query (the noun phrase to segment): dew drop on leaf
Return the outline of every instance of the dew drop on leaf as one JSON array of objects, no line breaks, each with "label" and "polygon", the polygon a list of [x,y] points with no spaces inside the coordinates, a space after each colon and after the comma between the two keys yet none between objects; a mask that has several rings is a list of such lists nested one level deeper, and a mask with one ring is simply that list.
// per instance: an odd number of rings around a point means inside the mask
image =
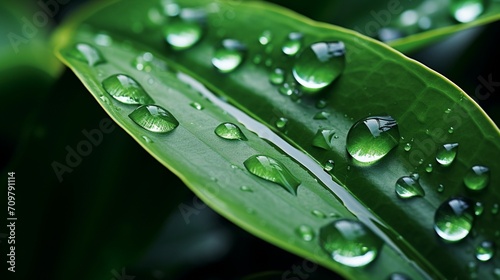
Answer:
[{"label": "dew drop on leaf", "polygon": [[148,143],[154,143],[153,139],[152,141],[148,136],[143,135],[142,137],[145,142]]},{"label": "dew drop on leaf", "polygon": [[431,163],[430,163],[425,167],[425,171],[428,173],[431,173],[433,171],[433,167]]},{"label": "dew drop on leaf", "polygon": [[224,139],[231,140],[247,140],[246,136],[243,133],[239,127],[233,123],[225,122],[226,123],[222,123],[216,127],[215,131],[214,131],[216,135]]},{"label": "dew drop on leaf", "polygon": [[255,155],[250,157],[244,161],[244,165],[249,172],[258,177],[269,181],[275,183],[279,185],[292,194],[296,195],[297,189],[301,182],[294,176],[290,172],[281,162],[271,157],[263,155]]},{"label": "dew drop on leaf", "polygon": [[191,101],[190,106],[197,110],[199,110],[199,111],[204,109],[204,108],[200,103],[196,102],[192,102]]},{"label": "dew drop on leaf", "polygon": [[273,69],[269,76],[269,80],[271,84],[276,85],[278,85],[283,84],[283,83],[285,79],[285,73],[283,69],[281,68],[276,68],[274,69]]},{"label": "dew drop on leaf", "polygon": [[403,199],[420,196],[421,197],[425,196],[425,192],[418,182],[418,181],[415,180],[408,176],[405,176],[398,179],[395,185],[395,189],[396,193],[400,198],[405,198]]},{"label": "dew drop on leaf", "polygon": [[483,213],[484,209],[484,205],[480,202],[476,202],[474,206],[474,212],[476,216],[479,216]]},{"label": "dew drop on leaf", "polygon": [[301,33],[297,32],[293,32],[288,34],[288,36],[282,47],[282,49],[283,53],[287,55],[292,56],[296,55],[299,51],[302,45],[302,40],[303,36]]},{"label": "dew drop on leaf", "polygon": [[443,184],[439,184],[437,188],[437,190],[440,194],[441,193],[443,192],[445,188]]},{"label": "dew drop on leaf", "polygon": [[175,50],[184,50],[189,48],[195,45],[200,39],[202,35],[202,28],[198,22],[192,21],[175,21],[167,24],[164,31],[165,41]]},{"label": "dew drop on leaf", "polygon": [[313,93],[319,91],[332,83],[343,71],[345,67],[345,46],[343,42],[339,41],[335,42],[320,42],[314,43],[302,50],[295,59],[292,72],[295,79],[303,88],[305,92]]},{"label": "dew drop on leaf", "polygon": [[491,241],[483,241],[476,247],[475,254],[476,258],[480,261],[485,262],[493,258],[496,248],[495,243]]},{"label": "dew drop on leaf", "polygon": [[333,146],[333,142],[335,133],[335,131],[330,129],[319,129],[316,133],[311,144],[315,147],[321,148],[327,150],[332,150]]},{"label": "dew drop on leaf", "polygon": [[231,72],[237,68],[243,61],[245,56],[246,48],[242,43],[236,40],[232,39],[224,39],[222,42],[220,47],[215,50],[213,57],[211,61],[214,66],[218,70],[223,73],[227,73]]},{"label": "dew drop on leaf", "polygon": [[334,161],[330,159],[329,161],[328,159],[324,165],[324,170],[327,172],[331,174],[332,173],[335,166],[335,162]]},{"label": "dew drop on leaf", "polygon": [[241,191],[246,192],[253,192],[253,189],[247,186],[241,186],[240,189]]},{"label": "dew drop on leaf", "polygon": [[276,127],[280,130],[284,130],[285,129],[288,122],[288,119],[283,117],[278,118],[275,123]]},{"label": "dew drop on leaf", "polygon": [[448,166],[452,164],[456,157],[458,150],[459,143],[449,143],[449,144],[445,144],[438,148],[437,152],[436,153],[436,160],[440,165],[444,166]]},{"label": "dew drop on leaf", "polygon": [[272,33],[268,30],[266,30],[262,32],[258,40],[260,44],[264,46],[269,44],[271,42],[272,38]]},{"label": "dew drop on leaf", "polygon": [[296,232],[302,240],[306,241],[310,241],[314,239],[315,235],[314,231],[310,226],[304,225],[300,225],[296,230]]},{"label": "dew drop on leaf", "polygon": [[329,255],[333,260],[341,264],[351,267],[362,267],[372,262],[377,256],[384,242],[362,223],[357,221],[346,219],[339,219],[324,226],[320,229],[319,236],[320,245]]},{"label": "dew drop on leaf", "polygon": [[313,215],[318,218],[325,219],[327,217],[326,214],[319,210],[315,209],[311,211],[312,215]]},{"label": "dew drop on leaf", "polygon": [[453,198],[446,201],[441,204],[436,211],[434,218],[434,228],[437,234],[444,240],[451,242],[459,241],[465,238],[471,230],[474,219],[474,215],[473,204],[471,200],[466,198],[459,197],[457,198]]},{"label": "dew drop on leaf", "polygon": [[106,62],[99,50],[98,50],[93,46],[89,44],[83,43],[77,43],[74,47],[69,49],[67,52],[68,55],[78,60],[86,63],[90,66],[95,66]]},{"label": "dew drop on leaf", "polygon": [[150,104],[155,102],[152,99],[144,90],[139,84],[139,83],[132,78],[126,75],[118,74],[119,75],[114,75],[107,78],[101,83],[106,92],[112,96],[115,99],[125,104]]},{"label": "dew drop on leaf", "polygon": [[321,111],[317,113],[313,116],[313,119],[318,120],[324,120],[328,119],[328,118],[330,114],[327,112]]},{"label": "dew drop on leaf", "polygon": [[346,147],[349,154],[358,161],[366,163],[376,162],[388,154],[392,149],[398,145],[400,136],[397,122],[390,116],[371,116],[363,119],[355,123],[350,129],[347,136]]},{"label": "dew drop on leaf", "polygon": [[167,133],[175,129],[179,124],[177,120],[170,112],[159,106],[153,105],[142,105],[129,114],[129,117],[137,124],[143,128],[149,131],[157,133]]},{"label": "dew drop on leaf", "polygon": [[465,23],[470,22],[474,20],[484,12],[485,6],[484,0],[451,0],[450,7],[449,5],[450,12],[454,19],[461,23]]},{"label": "dew drop on leaf", "polygon": [[408,275],[398,272],[394,273],[392,273],[388,278],[388,280],[411,280],[411,279]]},{"label": "dew drop on leaf", "polygon": [[483,189],[488,185],[490,176],[490,171],[488,167],[484,166],[476,165],[471,168],[465,176],[464,178],[464,182],[467,188],[474,191],[478,191]]}]

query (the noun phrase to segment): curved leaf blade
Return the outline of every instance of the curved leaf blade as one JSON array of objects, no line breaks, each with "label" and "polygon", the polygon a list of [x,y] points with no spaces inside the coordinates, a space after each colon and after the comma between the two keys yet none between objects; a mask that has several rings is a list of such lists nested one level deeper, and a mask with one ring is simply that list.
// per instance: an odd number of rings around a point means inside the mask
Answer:
[{"label": "curved leaf blade", "polygon": [[[69,25],[59,35],[62,60],[72,68],[97,98],[105,94],[100,82],[109,75],[123,71],[137,77],[156,102],[177,115],[189,118],[192,123],[204,124],[204,127],[184,126],[163,138],[147,134],[155,143],[149,146],[140,138],[145,133],[126,117],[131,108],[120,104],[100,102],[112,117],[162,163],[173,170],[209,205],[238,225],[268,241],[300,255],[308,257],[349,277],[357,278],[377,275],[382,278],[399,269],[390,266],[396,264],[415,279],[427,275],[436,278],[467,274],[466,262],[471,256],[467,251],[481,238],[493,238],[494,231],[488,224],[493,215],[483,215],[477,223],[485,232],[454,246],[443,244],[435,235],[432,225],[434,211],[447,196],[462,194],[491,203],[499,197],[497,191],[490,188],[487,193],[468,194],[461,185],[463,173],[473,164],[482,163],[492,169],[491,185],[500,180],[495,172],[498,168],[491,151],[498,154],[498,130],[476,105],[458,88],[436,73],[377,42],[344,29],[312,22],[297,15],[262,3],[234,4],[217,3],[210,5],[203,1],[184,1],[185,5],[207,10],[209,26],[202,41],[190,50],[183,52],[173,52],[162,40],[162,27],[150,21],[146,15],[150,8],[157,8],[154,2],[149,6],[118,3],[104,9],[84,20],[89,28],[72,30],[77,27]],[[303,98],[299,104],[278,93],[277,88],[268,82],[269,69],[263,65],[254,65],[248,60],[234,73],[222,75],[214,70],[210,62],[214,46],[222,40],[216,28],[223,28],[224,36],[239,39],[249,47],[249,56],[264,53],[256,38],[265,29],[276,35],[275,47],[280,45],[288,32],[301,31],[306,44],[322,40],[343,40],[347,47],[347,67],[340,79],[320,96],[327,101],[330,118],[322,122],[312,120],[318,110],[314,105],[319,98]],[[281,238],[297,239],[293,229],[302,223],[313,224],[309,213],[313,207],[336,210],[340,216],[350,217],[349,210],[368,223],[373,219],[379,227],[372,227],[419,268],[421,275],[396,256],[394,251],[384,252],[374,265],[361,269],[350,269],[329,261],[317,244],[284,242]],[[401,135],[423,145],[406,154],[401,146],[384,160],[370,167],[359,166],[346,155],[344,139],[350,126],[358,119],[382,111],[391,114],[400,124]],[[393,187],[397,178],[415,170],[423,172],[424,166],[418,163],[421,158],[424,164],[433,163],[433,154],[439,145],[447,141],[461,142],[461,156],[452,170],[437,169],[431,174],[423,173],[421,180],[427,194],[425,198],[408,202],[402,201],[395,196]],[[297,199],[275,185],[250,176],[241,163],[252,154],[267,154],[279,159],[294,173],[305,179],[299,190],[307,193],[307,199]],[[92,42],[97,30],[106,30],[117,40],[110,48],[99,48],[109,62],[93,69],[66,56],[64,50],[77,42]],[[237,143],[238,154],[223,141],[220,145],[198,139],[214,139],[213,129],[222,121],[241,122],[246,128],[241,128],[250,141]],[[131,68],[130,62],[142,51],[150,51],[173,69],[179,69],[189,75],[163,71],[141,72]],[[207,176],[217,179],[217,185],[231,185],[231,181],[261,186],[266,195],[250,199],[237,189],[225,188],[214,197],[210,191],[214,182],[207,184]],[[328,153],[310,145],[316,131],[323,127],[333,128],[341,138]],[[198,80],[241,110],[234,113],[237,118],[223,114],[219,109],[232,110],[213,98],[209,104],[199,97],[200,93],[210,96]],[[349,194],[315,172],[326,159],[335,159],[334,180],[347,187]],[[138,21],[144,26],[146,33],[130,33],[130,26],[122,26],[123,21],[113,20],[107,15],[117,11],[130,17],[130,25]],[[254,129],[250,119],[242,119],[246,113],[271,128],[280,136],[269,139],[283,151],[277,150],[252,132],[264,138],[274,133],[263,128]],[[276,47],[268,55],[275,64],[285,68],[289,74],[293,61],[281,54],[280,49]],[[179,153],[200,146],[211,165],[199,164],[199,155]],[[313,180],[317,177],[340,197],[347,209],[332,201],[332,195]],[[288,131],[274,129],[274,121],[282,115],[288,118]],[[205,106],[205,110],[188,115],[193,100]],[[292,159],[298,152],[282,141],[281,137],[310,156]],[[432,189],[439,183],[454,187],[441,194]],[[256,14],[266,19],[265,24],[248,26]],[[476,147],[473,135],[482,135],[484,146]],[[480,272],[491,276],[493,262]],[[274,203],[271,214],[258,212]],[[315,221],[312,227],[319,228],[326,221]],[[451,125],[456,131],[452,134],[443,134]],[[247,212],[247,203],[255,210],[254,215]],[[249,36],[240,35],[242,25]],[[294,221],[281,221],[288,216],[294,217]],[[223,17],[228,14],[237,13],[238,17]],[[213,166],[225,162],[217,171]],[[233,178],[220,180],[229,173]],[[232,163],[239,175],[233,175]],[[61,36],[73,32],[73,37]],[[169,92],[168,97],[157,92]],[[266,225],[259,225],[259,221],[267,221]],[[360,205],[354,197],[367,207]],[[187,171],[196,170],[199,174]]]}]

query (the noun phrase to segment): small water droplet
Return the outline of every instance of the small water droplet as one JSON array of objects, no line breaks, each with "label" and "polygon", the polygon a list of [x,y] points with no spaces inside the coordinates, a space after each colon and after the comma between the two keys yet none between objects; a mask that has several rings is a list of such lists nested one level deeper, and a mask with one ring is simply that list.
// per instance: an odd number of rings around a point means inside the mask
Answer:
[{"label": "small water droplet", "polygon": [[104,102],[104,103],[109,105],[110,103],[109,99],[107,99],[109,98],[103,95],[100,95],[99,98],[100,100]]},{"label": "small water droplet", "polygon": [[325,108],[327,105],[328,104],[326,100],[322,99],[319,99],[316,103],[316,108],[321,109]]},{"label": "small water droplet", "polygon": [[409,177],[416,181],[418,181],[420,179],[420,175],[418,173],[414,172],[415,173],[411,173]]},{"label": "small water droplet", "polygon": [[492,214],[494,215],[498,214],[499,210],[499,204],[495,203],[496,204],[493,204],[491,211]]},{"label": "small water droplet", "polygon": [[142,137],[145,142],[148,143],[153,143],[155,142],[148,137],[144,135]]},{"label": "small water droplet", "polygon": [[409,142],[405,144],[404,149],[405,151],[409,152],[411,149],[412,148],[412,144]]},{"label": "small water droplet", "polygon": [[212,63],[220,72],[224,73],[228,73],[234,70],[243,62],[245,54],[246,48],[242,43],[236,40],[232,39],[224,39],[221,44],[222,46],[216,49],[214,55],[212,59]]},{"label": "small water droplet", "polygon": [[398,272],[394,273],[392,273],[388,278],[388,280],[411,280],[411,279],[408,275]]},{"label": "small water droplet", "polygon": [[283,117],[278,118],[275,123],[276,127],[280,130],[284,130],[288,122],[288,119]]},{"label": "small water droplet", "polygon": [[436,161],[443,166],[447,166],[451,165],[456,157],[458,150],[459,143],[451,143],[449,144],[445,144],[439,148],[438,149],[436,153]]},{"label": "small water droplet", "polygon": [[216,127],[215,132],[219,137],[229,140],[247,140],[246,136],[243,133],[239,127],[233,123],[225,122],[226,123],[222,123]]},{"label": "small water droplet", "polygon": [[451,134],[454,132],[454,128],[452,127],[451,126],[448,130],[448,133]]},{"label": "small water droplet", "polygon": [[329,173],[331,174],[333,171],[335,164],[335,162],[334,161],[330,159],[329,161],[328,159],[324,165],[324,170]]},{"label": "small water droplet", "polygon": [[495,244],[491,241],[483,241],[476,247],[475,254],[476,258],[480,261],[484,262],[488,261],[493,258],[496,248]]},{"label": "small water droplet", "polygon": [[248,192],[253,192],[253,189],[247,186],[241,186],[240,189],[241,191]]},{"label": "small water droplet", "polygon": [[434,218],[434,228],[437,234],[443,239],[450,242],[454,242],[462,240],[468,235],[471,230],[474,219],[474,211],[472,206],[473,204],[470,199],[458,197],[450,199],[442,203],[436,211]]},{"label": "small water droplet", "polygon": [[153,55],[149,52],[145,52],[145,53],[138,55],[132,62],[132,66],[134,66],[137,70],[142,71],[149,72],[153,70],[154,68],[164,70],[168,67],[166,65],[163,61],[155,59]]},{"label": "small water droplet", "polygon": [[177,21],[168,23],[164,31],[165,41],[175,50],[184,50],[189,48],[195,45],[200,39],[202,35],[202,27],[197,22],[191,21]]},{"label": "small water droplet", "polygon": [[404,37],[404,33],[400,30],[396,28],[386,27],[382,28],[381,27],[378,31],[378,38],[383,42],[387,42],[398,39]]},{"label": "small water droplet", "polygon": [[300,181],[292,175],[288,169],[279,161],[271,157],[263,155],[254,155],[243,162],[247,170],[254,175],[263,179],[270,181],[279,185],[292,194],[296,195],[298,186],[300,185]]},{"label": "small water droplet", "polygon": [[294,93],[295,89],[293,85],[289,83],[285,83],[279,87],[278,90],[280,93],[286,96],[290,96]]},{"label": "small water droplet", "polygon": [[98,45],[103,46],[107,46],[105,47],[111,46],[112,42],[113,42],[112,37],[105,33],[98,33],[94,38],[95,43]]},{"label": "small water droplet", "polygon": [[484,209],[484,205],[480,202],[476,202],[474,206],[474,212],[476,216],[479,216],[483,213]]},{"label": "small water droplet", "polygon": [[86,63],[90,66],[93,66],[104,63],[106,62],[104,58],[98,49],[89,44],[83,43],[77,43],[74,47],[66,51],[67,55],[72,57],[73,58]]},{"label": "small water droplet", "polygon": [[447,114],[449,114],[451,112],[451,108],[447,108],[444,112]]},{"label": "small water droplet", "polygon": [[343,72],[345,65],[345,46],[343,42],[339,41],[337,42],[319,42],[312,44],[300,52],[297,57],[293,66],[293,75],[296,81],[302,86],[305,91],[312,93],[319,91],[329,85]]},{"label": "small water droplet", "polygon": [[470,22],[474,20],[483,13],[485,6],[484,0],[452,0],[450,4],[450,11],[452,15],[458,22],[465,23]]},{"label": "small water droplet", "polygon": [[283,83],[285,79],[285,73],[283,69],[281,68],[276,68],[270,73],[269,78],[271,84],[275,85],[279,85]]},{"label": "small water droplet", "polygon": [[304,225],[300,225],[296,230],[297,234],[305,241],[310,241],[314,239],[315,235],[314,231],[310,226]]},{"label": "small water droplet", "polygon": [[439,184],[437,188],[437,190],[440,194],[441,193],[443,192],[445,188],[443,184]]},{"label": "small water droplet", "polygon": [[126,75],[118,74],[119,75],[114,75],[107,78],[101,83],[106,92],[111,95],[115,99],[126,104],[150,104],[155,102],[152,99],[137,82],[132,78]]},{"label": "small water droplet", "polygon": [[334,261],[350,267],[359,267],[364,266],[372,262],[377,256],[384,242],[362,223],[357,221],[346,219],[339,219],[321,228],[319,234],[319,239],[321,247],[327,252]]},{"label": "small water droplet", "polygon": [[497,278],[495,279],[500,279],[500,268],[494,268],[493,271],[493,275]]},{"label": "small water droplet", "polygon": [[467,188],[474,191],[478,191],[483,189],[489,184],[490,172],[489,168],[485,166],[476,165],[471,168],[464,178],[464,182]]},{"label": "small water droplet", "polygon": [[326,214],[319,210],[312,210],[311,212],[314,216],[318,218],[325,219],[327,217]]},{"label": "small water droplet", "polygon": [[328,118],[330,115],[330,113],[322,111],[317,113],[313,116],[313,119],[318,120],[324,120],[328,119]]},{"label": "small water droplet", "polygon": [[197,110],[203,110],[204,108],[200,103],[196,102],[192,102],[191,101],[190,106],[196,109]]},{"label": "small water droplet", "polygon": [[180,6],[176,3],[174,3],[168,0],[164,0],[163,2],[162,0],[163,7],[163,11],[167,16],[171,17],[175,17],[179,15],[181,10]]},{"label": "small water droplet", "polygon": [[272,39],[272,33],[268,30],[264,30],[266,31],[263,31],[261,35],[260,35],[258,40],[261,45],[267,45]]},{"label": "small water droplet", "polygon": [[431,173],[433,171],[433,167],[431,163],[430,163],[425,167],[425,171],[428,173]]},{"label": "small water droplet", "polygon": [[134,110],[129,116],[134,122],[143,128],[149,131],[159,133],[167,133],[175,129],[179,124],[179,123],[176,119],[170,112],[159,106],[153,105],[142,105]]},{"label": "small water droplet", "polygon": [[371,116],[363,119],[355,123],[350,129],[347,136],[346,147],[350,155],[355,159],[361,162],[368,163],[377,161],[389,153],[392,149],[398,145],[400,136],[397,122],[390,116]]},{"label": "small water droplet", "polygon": [[312,144],[313,146],[327,150],[333,150],[333,136],[337,133],[333,130],[329,129],[319,129],[316,133],[313,139]]},{"label": "small water droplet", "polygon": [[287,54],[285,55],[293,56],[298,53],[302,45],[302,41],[303,35],[297,32],[293,32],[289,34],[287,39],[283,45],[282,48],[283,53]]},{"label": "small water droplet", "polygon": [[425,197],[425,192],[418,182],[418,181],[415,180],[408,176],[405,176],[398,179],[395,185],[395,190],[397,194],[400,198],[409,198],[419,196],[423,197],[424,195]]}]

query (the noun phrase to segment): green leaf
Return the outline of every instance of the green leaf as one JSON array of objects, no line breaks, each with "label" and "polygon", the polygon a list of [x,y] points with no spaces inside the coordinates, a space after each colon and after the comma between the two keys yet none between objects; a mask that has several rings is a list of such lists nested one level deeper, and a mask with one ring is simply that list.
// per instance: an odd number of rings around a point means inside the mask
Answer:
[{"label": "green leaf", "polygon": [[[484,11],[472,21],[461,23],[454,18],[450,9],[450,1],[444,0],[427,1],[423,0],[401,0],[375,1],[363,0],[354,2],[317,0],[309,1],[296,1],[270,0],[273,2],[288,7],[313,19],[327,22],[355,30],[370,37],[382,39],[379,35],[382,28],[390,28],[399,32],[402,37],[388,41],[389,45],[405,53],[410,52],[431,44],[445,37],[465,29],[490,23],[500,19],[500,1],[468,1],[471,2],[484,3]],[[408,24],[403,24],[402,20],[406,16]]]},{"label": "green leaf", "polygon": [[[499,200],[498,177],[499,131],[477,105],[457,87],[437,73],[380,43],[343,28],[314,22],[281,8],[259,2],[242,2],[179,1],[187,16],[206,13],[206,24],[202,28],[200,41],[182,51],[173,49],[165,41],[163,32],[181,19],[164,16],[162,7],[155,1],[137,3],[124,1],[84,12],[61,28],[56,37],[58,55],[77,75],[108,114],[146,150],[183,180],[202,200],[219,213],[244,229],[282,248],[318,263],[352,279],[382,279],[394,272],[404,272],[414,279],[461,277],[470,273],[468,263],[474,259],[475,244],[484,239],[495,240],[494,215],[488,210],[476,219],[473,234],[462,242],[448,245],[438,238],[433,228],[434,211],[449,197],[460,195],[482,202],[489,210]],[[346,47],[345,69],[337,81],[317,95],[291,98],[280,93],[278,87],[269,82],[269,75],[275,66],[284,69],[287,83],[292,82],[291,70],[295,59],[282,54],[281,47],[290,32],[302,32],[304,47],[319,41],[343,41]],[[333,261],[321,247],[318,238],[321,228],[340,218],[360,219],[385,242],[377,259],[363,268],[352,268]],[[359,164],[346,153],[346,135],[356,121],[371,115],[390,115],[397,121],[402,138],[396,148],[374,165]],[[127,75],[135,80],[133,93],[136,100],[148,100],[135,85],[139,84],[157,105],[168,111],[181,124],[167,133],[154,133],[141,128],[128,115],[139,106],[119,103],[109,93],[119,96],[111,87],[103,86],[103,81],[117,74]],[[222,39],[235,39],[247,46],[242,65],[229,73],[217,72],[211,61]],[[300,184],[295,195],[293,179],[287,175],[278,180],[267,173],[245,168],[244,162],[257,155],[265,155],[282,164]],[[407,200],[399,199],[395,193],[396,179],[417,171],[426,196]],[[468,192],[463,184],[463,175],[476,164],[488,166],[491,172],[489,187],[481,192]],[[458,142],[460,146],[457,160],[448,168],[437,166],[435,152],[442,144]],[[214,131],[218,125],[227,122],[238,125],[247,140],[228,140],[217,136]],[[93,65],[75,53],[75,44],[89,44],[96,48],[105,62]],[[330,129],[329,149],[313,146],[313,140],[319,129]],[[498,261],[497,257],[476,271],[478,277],[490,277]],[[311,242],[296,232],[301,225],[311,227],[314,237]],[[335,162],[331,177],[322,168],[327,159]],[[272,35],[266,47],[258,42],[264,31]],[[95,38],[101,38],[105,31],[111,44],[98,45]],[[319,110],[316,105],[321,99],[327,106]],[[429,163],[435,167],[429,174],[424,169]],[[440,183],[446,187],[442,194],[436,190]],[[326,113],[319,120],[313,117],[321,111]],[[407,142],[413,146],[407,153],[404,148]]]}]

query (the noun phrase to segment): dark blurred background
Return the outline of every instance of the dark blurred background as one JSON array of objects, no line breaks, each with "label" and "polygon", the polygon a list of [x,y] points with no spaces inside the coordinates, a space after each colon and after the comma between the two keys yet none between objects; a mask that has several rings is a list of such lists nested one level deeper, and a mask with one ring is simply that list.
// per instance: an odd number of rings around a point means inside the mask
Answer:
[{"label": "dark blurred background", "polygon": [[[117,127],[110,133],[103,133],[103,142],[94,147],[90,155],[82,158],[78,167],[64,175],[62,182],[54,175],[53,162],[65,162],[69,147],[75,147],[84,137],[81,130],[95,130],[107,116],[70,70],[62,69],[51,55],[50,46],[44,45],[52,30],[87,1],[60,1],[59,9],[44,26],[37,29],[36,38],[28,45],[21,43],[19,53],[12,52],[12,32],[22,32],[22,18],[40,11],[37,1],[14,1],[0,4],[0,19],[2,34],[0,47],[0,108],[2,123],[0,143],[2,178],[10,171],[16,171],[16,277],[6,272],[7,229],[0,229],[1,273],[1,279],[241,279],[335,279],[342,279],[333,272],[320,268],[308,274],[294,273],[285,278],[283,273],[304,266],[304,260],[256,238],[226,220],[205,206],[181,181],[145,152],[123,131]],[[498,36],[500,32],[500,21],[489,25],[465,30],[408,55],[444,75],[471,95],[498,125],[500,118],[499,86],[487,87],[483,82],[490,80],[500,82]],[[310,1],[305,5],[276,0],[280,4],[287,6],[313,18],[349,27],[341,18],[318,12],[318,7],[331,5],[330,1]],[[5,221],[6,212],[2,209],[0,218]],[[2,191],[1,200],[6,202],[6,192]]]}]

